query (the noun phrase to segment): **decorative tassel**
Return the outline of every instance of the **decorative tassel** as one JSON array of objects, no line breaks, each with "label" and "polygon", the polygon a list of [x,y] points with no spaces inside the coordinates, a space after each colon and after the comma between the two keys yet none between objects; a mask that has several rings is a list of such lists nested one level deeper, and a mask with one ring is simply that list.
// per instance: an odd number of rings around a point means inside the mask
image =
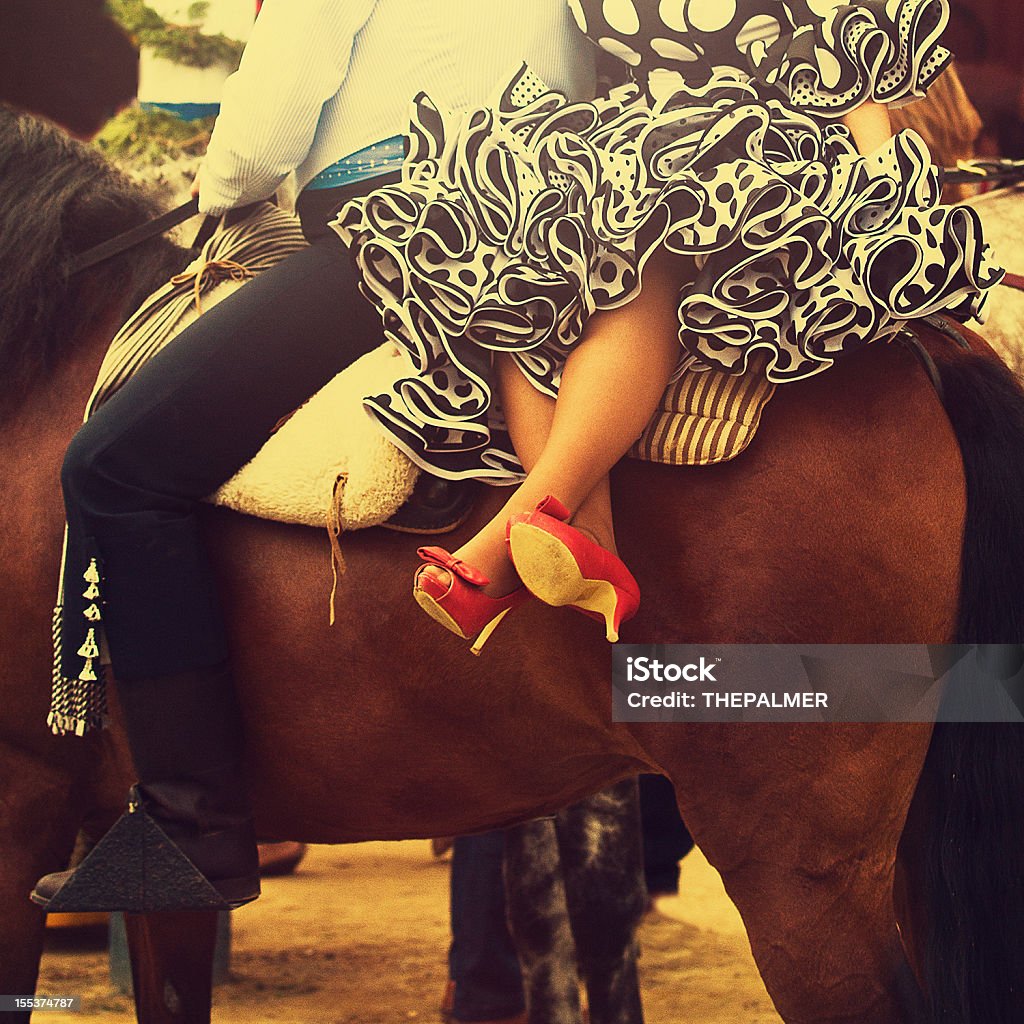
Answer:
[{"label": "decorative tassel", "polygon": [[62,647],[61,628],[63,607],[59,602],[53,610],[52,625],[53,661],[51,707],[47,720],[53,734],[60,735],[68,730],[67,716],[64,712],[68,702],[67,684],[63,677],[62,662]]},{"label": "decorative tassel", "polygon": [[85,642],[78,649],[78,653],[79,657],[91,658],[95,657],[99,657],[99,646],[96,642],[96,631],[91,628],[85,638]]},{"label": "decorative tassel", "polygon": [[87,589],[81,594],[85,599],[94,602],[100,595],[100,591],[98,585],[100,581],[100,577],[96,559],[92,558],[83,576],[84,581],[88,583]]},{"label": "decorative tassel", "polygon": [[85,682],[94,682],[98,679],[93,666],[93,660],[99,657],[100,651],[96,639],[94,628],[90,628],[85,641],[76,653],[85,659],[85,663],[78,676],[79,680]]},{"label": "decorative tassel", "polygon": [[98,606],[94,603],[86,608],[83,614],[87,621],[95,623],[101,619],[101,613]]},{"label": "decorative tassel", "polygon": [[100,652],[96,639],[94,628],[90,628],[87,635],[86,639],[80,648],[78,649],[77,654],[85,659],[90,660],[98,657]]}]

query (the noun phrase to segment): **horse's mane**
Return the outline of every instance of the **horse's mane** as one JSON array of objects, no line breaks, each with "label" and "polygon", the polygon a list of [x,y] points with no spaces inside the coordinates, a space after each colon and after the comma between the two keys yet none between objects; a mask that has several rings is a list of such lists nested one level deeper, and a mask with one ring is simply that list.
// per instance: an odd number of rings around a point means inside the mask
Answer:
[{"label": "horse's mane", "polygon": [[68,272],[69,262],[77,254],[158,214],[159,206],[154,197],[109,165],[97,151],[72,139],[52,125],[0,107],[0,372],[4,386],[0,392],[0,420],[89,330],[114,312],[116,302],[132,299],[141,287],[151,288],[158,275],[167,276],[169,260],[180,251],[165,240],[148,243],[72,278]]}]

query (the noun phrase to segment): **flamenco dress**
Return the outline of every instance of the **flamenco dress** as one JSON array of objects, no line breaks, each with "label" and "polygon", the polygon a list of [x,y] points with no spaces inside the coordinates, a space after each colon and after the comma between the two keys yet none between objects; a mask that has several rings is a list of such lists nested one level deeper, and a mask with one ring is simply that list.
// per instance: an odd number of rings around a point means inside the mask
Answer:
[{"label": "flamenco dress", "polygon": [[951,59],[938,41],[949,15],[946,0],[875,0],[854,4],[817,0],[568,0],[581,29],[595,44],[624,61],[631,80],[594,101],[569,103],[523,66],[492,105],[455,113],[440,110],[423,93],[416,99],[402,181],[347,204],[332,226],[352,249],[368,296],[380,310],[386,335],[409,355],[410,372],[385,392],[366,397],[364,407],[414,461],[435,475],[510,484],[523,477],[492,390],[491,352],[508,352],[534,388],[556,397],[562,367],[593,312],[627,304],[642,286],[645,263],[661,248],[692,257],[696,273],[679,288],[679,374],[715,368],[739,374],[754,365],[774,382],[796,381],[824,371],[844,354],[893,337],[908,319],[943,311],[960,320],[983,316],[987,292],[1001,277],[972,208],[941,205],[938,175],[920,135],[903,130],[873,153],[860,155],[840,118],[863,102],[901,103],[920,96]]}]

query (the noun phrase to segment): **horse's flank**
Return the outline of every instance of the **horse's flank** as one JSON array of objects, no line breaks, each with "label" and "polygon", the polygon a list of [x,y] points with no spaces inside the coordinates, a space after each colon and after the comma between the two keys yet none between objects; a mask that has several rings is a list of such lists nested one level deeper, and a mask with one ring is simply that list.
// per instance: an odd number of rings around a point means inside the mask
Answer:
[{"label": "horse's flank", "polygon": [[[735,729],[612,726],[608,720],[608,651],[584,619],[534,603],[508,622],[480,660],[416,613],[408,598],[412,540],[377,530],[349,538],[337,626],[328,628],[324,614],[329,562],[318,534],[211,514],[212,547],[222,571],[260,792],[268,831],[333,841],[418,835],[489,827],[553,807],[623,773],[652,765],[679,771],[678,749],[700,745],[699,775],[712,770],[717,743],[723,759],[715,778],[738,752]],[[758,444],[737,464],[691,471],[625,462],[616,473],[616,515],[623,553],[644,583],[644,608],[623,639],[653,641],[941,642],[953,638],[964,505],[959,458],[939,403],[908,354],[893,348],[850,359],[845,368],[778,397]],[[500,497],[492,493],[451,543],[473,530]],[[821,734],[801,756],[818,758],[837,741]],[[750,784],[752,750],[733,765]],[[330,794],[345,790],[345,804],[332,809]],[[928,730],[911,743],[922,757]],[[450,797],[450,778],[459,778],[459,800]],[[318,765],[319,782],[309,776],[309,761]]]}]

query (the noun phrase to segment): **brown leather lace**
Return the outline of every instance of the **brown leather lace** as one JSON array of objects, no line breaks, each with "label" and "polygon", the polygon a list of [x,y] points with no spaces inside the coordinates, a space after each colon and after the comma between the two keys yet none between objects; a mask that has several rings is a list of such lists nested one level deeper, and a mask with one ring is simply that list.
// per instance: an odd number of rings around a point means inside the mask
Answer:
[{"label": "brown leather lace", "polygon": [[204,290],[208,290],[216,284],[229,280],[240,282],[255,276],[248,268],[232,260],[209,260],[196,269],[189,269],[171,278],[171,285],[187,284],[192,280],[195,305],[198,314],[202,314],[201,295]]}]

